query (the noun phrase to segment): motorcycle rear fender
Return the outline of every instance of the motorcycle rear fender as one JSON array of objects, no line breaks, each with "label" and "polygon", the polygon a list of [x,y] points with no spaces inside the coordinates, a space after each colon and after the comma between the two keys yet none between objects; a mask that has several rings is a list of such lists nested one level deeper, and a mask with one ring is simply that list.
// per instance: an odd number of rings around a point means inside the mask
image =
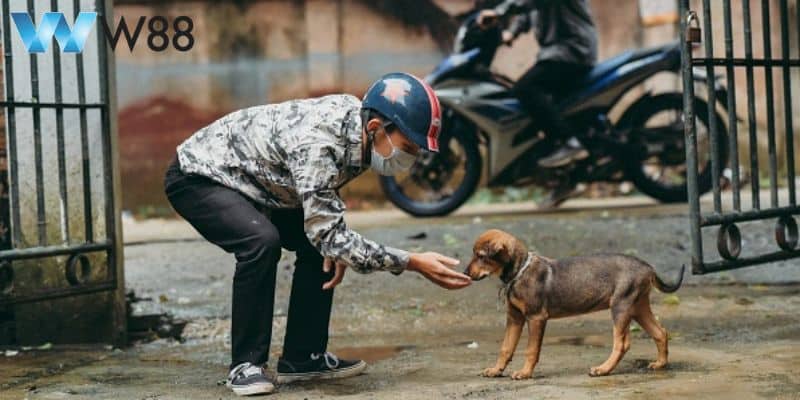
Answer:
[{"label": "motorcycle rear fender", "polygon": [[680,60],[675,58],[675,54],[668,52],[659,52],[644,58],[633,61],[613,71],[606,76],[588,85],[566,101],[562,107],[565,116],[571,116],[589,110],[596,110],[607,112],[631,89],[660,72],[674,72],[678,70]]}]

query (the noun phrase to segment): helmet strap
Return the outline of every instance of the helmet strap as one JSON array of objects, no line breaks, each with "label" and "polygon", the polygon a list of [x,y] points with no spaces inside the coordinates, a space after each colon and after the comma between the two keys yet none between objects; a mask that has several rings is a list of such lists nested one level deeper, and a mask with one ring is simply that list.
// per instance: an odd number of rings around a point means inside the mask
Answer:
[{"label": "helmet strap", "polygon": [[363,145],[362,150],[362,167],[371,164],[371,151],[372,145],[374,141],[374,131],[367,131],[367,127],[368,122],[370,118],[371,113],[370,109],[361,108],[360,112],[360,116],[362,124],[362,129],[368,132],[366,133],[366,141]]},{"label": "helmet strap", "polygon": [[367,132],[367,138],[362,155],[362,166],[370,165],[372,156],[372,148],[374,141],[375,131],[373,130]]}]

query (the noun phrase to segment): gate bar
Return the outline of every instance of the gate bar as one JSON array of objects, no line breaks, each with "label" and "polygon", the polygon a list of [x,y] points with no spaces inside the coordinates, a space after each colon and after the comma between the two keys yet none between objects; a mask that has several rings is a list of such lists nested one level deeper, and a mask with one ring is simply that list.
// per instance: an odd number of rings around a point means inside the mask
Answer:
[{"label": "gate bar", "polygon": [[[60,221],[61,234],[63,243],[69,243],[69,226],[68,215],[69,211],[67,190],[66,167],[64,133],[64,120],[63,109],[57,107],[56,112],[56,132],[58,173],[59,181]],[[60,51],[53,51],[53,62],[55,87],[54,94],[55,102],[60,103],[63,101],[61,76],[61,64]],[[58,12],[57,0],[51,0],[51,12]]]},{"label": "gate bar", "polygon": [[[4,59],[5,63],[4,73],[6,81],[5,87],[6,97],[12,104],[7,106],[6,134],[8,154],[7,155],[9,174],[10,213],[11,217],[10,225],[11,233],[11,246],[14,247],[22,243],[21,232],[21,228],[16,226],[20,220],[17,151],[17,146],[16,135],[11,133],[16,132],[16,125],[15,108],[13,103],[15,95],[14,88],[11,35],[5,33],[3,36]],[[9,0],[2,0],[3,10],[3,32],[10,32],[10,23]]]},{"label": "gate bar", "polygon": [[779,251],[767,254],[746,258],[739,258],[731,261],[726,260],[705,264],[703,267],[703,273],[709,273],[741,268],[764,263],[780,261],[800,257],[800,250],[795,250],[791,251]]},{"label": "gate bar", "polygon": [[94,103],[81,104],[73,103],[64,103],[34,102],[24,102],[4,101],[0,101],[0,107],[5,107],[12,108],[10,107],[40,109],[44,108],[51,109],[79,109],[83,110],[90,109],[102,109],[106,108],[106,104]]},{"label": "gate bar", "polygon": [[759,193],[760,189],[759,178],[758,153],[758,144],[756,120],[755,96],[754,81],[752,38],[752,30],[750,12],[750,0],[743,0],[744,18],[745,52],[747,89],[748,99],[748,125],[749,131],[751,188],[752,206],[756,210],[760,209],[760,200]]},{"label": "gate bar", "polygon": [[[746,67],[746,66],[765,67],[782,67],[786,62],[790,66],[795,67],[800,66],[800,59],[788,59],[787,61],[779,60],[770,60],[751,58],[753,59],[741,58],[713,58],[709,61],[715,66],[729,66],[727,65]],[[706,65],[707,61],[703,59],[696,60],[691,63],[695,66],[702,66]]]},{"label": "gate bar", "polygon": [[116,289],[116,282],[108,280],[106,281],[83,285],[78,288],[66,288],[52,289],[38,292],[34,294],[29,294],[7,299],[0,297],[0,307],[10,305],[37,302],[74,296],[114,290]]},{"label": "gate bar", "polygon": [[[701,273],[703,259],[701,229],[699,222],[700,209],[698,189],[698,177],[696,131],[696,125],[694,109],[694,86],[691,59],[692,55],[691,45],[685,36],[681,41],[681,66],[683,82],[684,116],[684,132],[686,140],[687,191],[692,218],[690,220],[690,233],[692,244],[692,268],[695,273]],[[682,0],[680,4],[680,15],[684,16],[681,20],[681,32],[686,33],[689,26],[689,18],[690,14],[688,8],[688,0]]]},{"label": "gate bar", "polygon": [[[107,130],[101,134],[101,139],[103,158],[103,165],[105,204],[105,222],[106,240],[113,245],[107,249],[107,280],[117,283],[117,252],[115,247],[118,243],[116,220],[115,212],[116,208],[116,200],[114,196],[114,180],[111,135],[110,103],[112,99],[110,98],[108,77],[109,71],[108,45],[103,36],[97,33],[99,67],[98,72],[100,84],[100,102],[107,105],[101,111],[102,126]],[[98,0],[98,15],[108,22],[108,17],[106,7],[106,0]]]},{"label": "gate bar", "polygon": [[[729,151],[731,166],[731,179],[733,198],[733,209],[741,212],[740,191],[739,162],[738,143],[738,122],[736,112],[728,112],[729,146]],[[732,60],[734,55],[733,48],[732,18],[731,13],[730,0],[724,0],[723,4],[725,45],[725,57]],[[728,105],[727,110],[737,110],[736,99],[735,71],[733,63],[725,63],[728,95],[727,97]],[[708,61],[713,64],[713,60]]]},{"label": "gate bar", "polygon": [[730,223],[750,221],[767,218],[774,218],[784,216],[790,216],[796,214],[800,214],[800,207],[794,206],[788,206],[786,207],[772,208],[764,210],[752,210],[727,214],[714,214],[700,217],[700,223],[702,227],[718,225]]},{"label": "gate bar", "polygon": [[[87,112],[87,108],[79,108],[82,169],[83,186],[82,187],[84,205],[83,206],[84,227],[85,242],[90,243],[94,241],[92,201],[91,191],[86,190],[91,187],[91,178],[89,146],[88,141]],[[78,99],[80,104],[84,104],[86,100],[85,91],[85,83],[83,57],[83,53],[76,53],[76,67],[78,91]],[[76,21],[80,11],[80,0],[73,0],[73,9]]]},{"label": "gate bar", "polygon": [[104,242],[82,244],[70,246],[57,246],[37,247],[21,249],[15,249],[0,251],[0,261],[10,260],[9,261],[42,257],[54,256],[93,252],[110,250],[113,246],[113,242],[109,241],[102,241]]},{"label": "gate bar", "polygon": [[[782,58],[783,58],[784,115],[785,117],[785,136],[787,177],[789,192],[789,202],[792,206],[796,205],[794,148],[793,134],[794,130],[793,125],[793,113],[791,87],[791,73],[789,61],[790,57],[789,23],[788,0],[781,0],[780,5]],[[798,3],[798,22],[800,24],[800,3]]]},{"label": "gate bar", "polygon": [[[710,156],[711,160],[713,199],[713,206],[716,213],[722,212],[719,179],[721,169],[718,158],[719,151],[718,136],[718,130],[716,114],[716,90],[713,90],[713,83],[715,75],[713,64],[706,62],[706,74],[710,79],[710,86],[711,90],[708,90],[708,100],[707,107],[709,118],[709,137],[711,152]],[[705,37],[705,59],[713,58],[713,33],[710,8],[710,0],[703,0],[704,7],[707,11],[703,13]]]},{"label": "gate bar", "polygon": [[[46,231],[47,226],[45,205],[42,158],[41,116],[40,108],[33,108],[33,115],[34,162],[35,172],[35,180],[37,199],[37,221],[38,243],[42,247],[47,244]],[[31,73],[31,89],[33,99],[37,101],[40,99],[39,89],[38,66],[38,58],[36,53],[30,53],[29,57]],[[34,0],[28,0],[28,9],[29,15],[35,15],[35,9]],[[12,133],[16,136],[16,131]]]},{"label": "gate bar", "polygon": [[[777,169],[777,162],[775,132],[774,99],[774,83],[772,66],[765,67],[766,99],[767,125],[768,149],[768,158],[770,169],[769,173],[770,185],[770,206],[774,208],[778,206]],[[764,51],[764,59],[770,62],[772,61],[771,20],[769,1],[762,0],[762,35]]]}]

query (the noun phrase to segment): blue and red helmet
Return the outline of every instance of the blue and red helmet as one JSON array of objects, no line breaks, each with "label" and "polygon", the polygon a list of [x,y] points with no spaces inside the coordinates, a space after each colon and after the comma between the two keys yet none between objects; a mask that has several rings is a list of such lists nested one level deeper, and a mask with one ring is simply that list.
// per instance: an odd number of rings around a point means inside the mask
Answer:
[{"label": "blue and red helmet", "polygon": [[432,88],[425,82],[410,74],[397,72],[384,75],[369,88],[362,101],[362,108],[372,110],[380,114],[398,127],[400,131],[421,148],[434,152],[439,152],[438,138],[441,127],[441,109],[439,101]]}]

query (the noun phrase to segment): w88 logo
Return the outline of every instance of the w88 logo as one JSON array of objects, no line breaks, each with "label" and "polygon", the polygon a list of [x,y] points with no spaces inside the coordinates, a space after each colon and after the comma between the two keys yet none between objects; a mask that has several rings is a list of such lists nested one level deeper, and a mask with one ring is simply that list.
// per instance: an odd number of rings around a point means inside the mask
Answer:
[{"label": "w88 logo", "polygon": [[[173,34],[170,38],[170,27],[169,18],[162,16],[152,16],[147,23],[148,30],[147,41],[147,45],[151,51],[159,52],[167,50],[171,44],[176,50],[184,52],[192,49],[195,43],[195,39],[192,33],[194,26],[193,20],[187,16],[179,16],[173,19],[171,25]],[[147,18],[141,15],[138,20],[132,35],[124,18],[122,16],[112,36],[111,29],[108,25],[106,20],[102,19],[105,35],[114,50],[121,34],[124,33],[128,47],[132,51],[141,33],[143,27]]]},{"label": "w88 logo", "polygon": [[[45,53],[54,36],[62,51],[66,53],[81,53],[92,27],[97,19],[97,12],[80,12],[74,23],[74,27],[70,28],[63,14],[59,12],[45,12],[37,29],[34,25],[29,14],[25,12],[12,12],[12,17],[23,42],[30,53]],[[184,52],[192,49],[196,40],[192,33],[194,26],[193,20],[187,16],[179,16],[173,19],[171,25],[169,18],[162,16],[149,17],[139,16],[132,33],[126,21],[122,16],[113,32],[106,19],[100,17],[103,33],[110,47],[115,51],[119,39],[123,34],[130,52],[135,47],[146,23],[148,31],[146,40],[148,48],[156,52],[166,51],[171,45],[177,50]]]}]

